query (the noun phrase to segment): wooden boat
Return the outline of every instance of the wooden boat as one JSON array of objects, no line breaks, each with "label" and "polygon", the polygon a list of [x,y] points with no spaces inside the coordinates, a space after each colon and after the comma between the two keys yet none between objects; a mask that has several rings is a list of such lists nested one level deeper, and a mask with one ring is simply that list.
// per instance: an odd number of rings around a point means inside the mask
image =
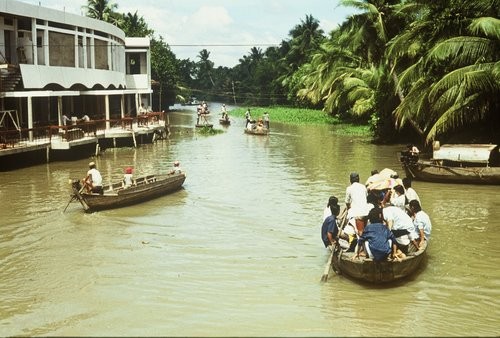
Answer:
[{"label": "wooden boat", "polygon": [[73,194],[72,199],[77,199],[83,207],[85,212],[90,212],[121,207],[138,203],[165,195],[180,189],[186,178],[185,172],[176,174],[164,175],[151,175],[135,179],[136,185],[123,189],[121,181],[108,186],[103,186],[104,195],[82,192],[80,180],[72,180],[72,187]]},{"label": "wooden boat", "polygon": [[220,124],[223,125],[230,125],[230,120],[228,119],[220,118],[219,121]]},{"label": "wooden boat", "polygon": [[210,123],[204,124],[206,123],[202,123],[200,124],[196,124],[195,127],[198,128],[206,128],[210,129],[213,128],[213,124],[208,124]]},{"label": "wooden boat", "polygon": [[427,242],[425,240],[423,245],[417,252],[408,254],[407,257],[399,261],[389,260],[376,262],[369,258],[361,257],[355,259],[355,252],[347,252],[338,246],[334,250],[332,260],[332,266],[335,271],[354,279],[366,282],[379,284],[393,282],[409,276],[415,273],[418,269],[426,256]]},{"label": "wooden boat", "polygon": [[269,129],[268,129],[264,127],[258,128],[260,127],[256,127],[251,129],[245,128],[244,131],[246,134],[255,135],[269,135]]},{"label": "wooden boat", "polygon": [[440,183],[493,184],[495,185],[500,184],[500,155],[498,145],[492,144],[476,144],[472,145],[456,144],[435,146],[433,152],[432,158],[427,160],[420,159],[405,152],[401,153],[400,161],[407,177],[419,180]]}]

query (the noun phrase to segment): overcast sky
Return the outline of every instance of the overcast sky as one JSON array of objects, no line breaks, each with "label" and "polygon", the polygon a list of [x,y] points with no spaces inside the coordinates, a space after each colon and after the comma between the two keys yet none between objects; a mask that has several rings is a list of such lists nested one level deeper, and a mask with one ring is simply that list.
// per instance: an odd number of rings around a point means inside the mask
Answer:
[{"label": "overcast sky", "polygon": [[[178,59],[190,59],[198,62],[197,56],[202,49],[207,49],[210,53],[210,59],[217,66],[234,67],[243,55],[248,55],[253,46],[260,47],[263,51],[270,45],[277,45],[282,41],[291,38],[288,34],[291,29],[305,19],[306,15],[311,15],[320,22],[320,26],[325,32],[329,32],[345,20],[354,10],[350,8],[340,7],[337,0],[110,0],[118,5],[117,11],[121,13],[136,13],[144,18],[149,27],[155,31],[155,37],[162,36],[165,42],[169,44]],[[88,3],[84,0],[21,0],[28,3],[65,11],[83,16],[82,7]]]}]

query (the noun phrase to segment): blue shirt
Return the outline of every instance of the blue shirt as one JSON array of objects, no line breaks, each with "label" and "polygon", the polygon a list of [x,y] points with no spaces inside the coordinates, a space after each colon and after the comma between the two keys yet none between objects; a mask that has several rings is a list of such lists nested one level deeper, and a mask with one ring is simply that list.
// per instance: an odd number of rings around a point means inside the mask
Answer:
[{"label": "blue shirt", "polygon": [[330,242],[327,235],[328,232],[332,233],[332,238],[337,238],[338,234],[338,228],[336,222],[336,216],[332,215],[329,215],[324,221],[322,225],[321,232],[323,242],[326,248],[329,244],[330,246]]},{"label": "blue shirt", "polygon": [[358,240],[358,245],[362,245],[366,241],[368,242],[370,250],[374,257],[374,260],[380,261],[381,260],[385,260],[391,252],[391,245],[388,243],[390,238],[394,244],[396,240],[393,234],[387,227],[387,226],[381,223],[369,223],[365,228],[362,234]]}]

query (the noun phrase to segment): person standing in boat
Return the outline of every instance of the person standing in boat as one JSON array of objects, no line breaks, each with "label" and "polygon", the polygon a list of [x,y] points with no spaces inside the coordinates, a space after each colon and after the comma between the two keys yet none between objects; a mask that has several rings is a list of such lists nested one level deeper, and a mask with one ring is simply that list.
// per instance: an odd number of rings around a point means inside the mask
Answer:
[{"label": "person standing in boat", "polygon": [[226,120],[227,122],[228,118],[226,106],[225,104],[222,104],[221,109],[222,119]]},{"label": "person standing in boat", "polygon": [[340,211],[340,207],[338,204],[338,199],[334,196],[330,196],[327,206],[327,210],[324,211],[324,220],[321,229],[321,234],[323,242],[326,248],[330,247],[333,251],[338,239],[339,230],[337,224],[337,217]]},{"label": "person standing in boat", "polygon": [[270,127],[270,121],[269,114],[268,112],[264,112],[263,118],[264,122],[264,124],[265,128],[269,129]]},{"label": "person standing in boat", "polygon": [[418,200],[415,199],[409,202],[409,208],[412,214],[414,226],[419,235],[419,240],[417,243],[419,249],[423,244],[424,240],[429,241],[431,234],[432,226],[429,215],[423,211],[420,204]]},{"label": "person standing in boat", "polygon": [[83,183],[85,188],[86,185],[88,192],[97,193],[101,195],[103,194],[102,179],[102,177],[99,171],[97,170],[95,162],[90,162],[89,165],[89,169]]},{"label": "person standing in boat", "polygon": [[248,108],[247,111],[245,113],[246,123],[245,128],[248,128],[248,126],[251,122],[251,116],[250,111]]},{"label": "person standing in boat", "polygon": [[363,249],[367,253],[368,257],[373,259],[375,261],[383,261],[387,259],[391,253],[393,258],[397,257],[396,254],[397,249],[395,236],[382,221],[382,211],[378,206],[369,211],[368,218],[368,223],[358,240],[358,246],[355,257],[358,258]]},{"label": "person standing in boat", "polygon": [[346,188],[345,201],[346,207],[348,211],[347,217],[350,221],[354,220],[357,233],[359,236],[363,230],[366,223],[367,207],[367,189],[365,185],[359,183],[359,174],[355,172],[350,174],[350,181],[351,185]]}]

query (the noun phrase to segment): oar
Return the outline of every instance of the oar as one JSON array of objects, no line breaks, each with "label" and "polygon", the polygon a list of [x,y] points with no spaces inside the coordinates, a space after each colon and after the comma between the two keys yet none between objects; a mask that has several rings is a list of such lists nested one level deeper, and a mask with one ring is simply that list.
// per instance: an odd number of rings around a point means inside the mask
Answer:
[{"label": "oar", "polygon": [[63,211],[63,213],[64,213],[69,205],[73,200],[75,197],[74,193],[66,206]]},{"label": "oar", "polygon": [[[64,213],[69,205],[76,197],[76,196],[73,192],[73,196],[72,194],[71,198],[65,208],[64,207],[63,213]],[[84,189],[84,188],[86,185],[86,183],[84,183],[84,184],[79,191],[79,193],[82,193]]]},{"label": "oar", "polygon": [[332,262],[334,252],[334,248],[332,248],[332,251],[330,255],[326,265],[325,266],[323,274],[321,278],[321,282],[326,282],[328,279],[328,277],[330,269]]}]

